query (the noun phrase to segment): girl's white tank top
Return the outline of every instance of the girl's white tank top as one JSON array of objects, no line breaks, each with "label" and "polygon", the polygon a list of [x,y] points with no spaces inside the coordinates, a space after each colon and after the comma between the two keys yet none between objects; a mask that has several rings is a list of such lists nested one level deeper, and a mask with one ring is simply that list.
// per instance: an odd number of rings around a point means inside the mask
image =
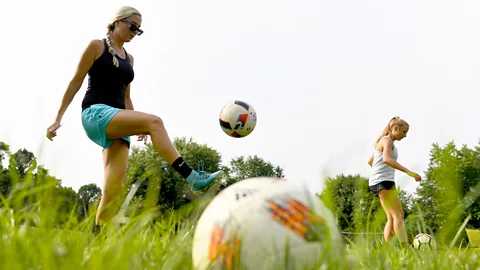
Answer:
[{"label": "girl's white tank top", "polygon": [[[395,181],[395,169],[384,162],[383,157],[383,152],[375,149],[374,152],[374,156],[372,164],[372,168],[370,172],[369,181],[369,186],[377,184],[383,181]],[[395,145],[394,146],[391,155],[394,160],[396,161],[398,157],[398,151]],[[388,136],[383,136],[389,138],[387,139],[392,139]]]}]

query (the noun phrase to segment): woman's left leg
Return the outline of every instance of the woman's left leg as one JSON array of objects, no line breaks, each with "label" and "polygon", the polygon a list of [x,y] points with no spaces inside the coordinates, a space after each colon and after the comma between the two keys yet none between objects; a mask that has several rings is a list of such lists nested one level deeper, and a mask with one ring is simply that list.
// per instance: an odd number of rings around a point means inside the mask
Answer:
[{"label": "woman's left leg", "polygon": [[390,190],[382,189],[378,193],[383,206],[386,212],[388,212],[393,218],[393,227],[395,234],[400,242],[404,243],[408,243],[408,237],[404,221],[404,213],[396,191],[397,190]]},{"label": "woman's left leg", "polygon": [[104,181],[102,197],[97,211],[96,220],[96,225],[103,225],[111,220],[115,214],[118,207],[119,196],[121,191],[127,168],[129,151],[128,144],[124,139],[116,139],[109,147],[103,150],[104,174]]}]

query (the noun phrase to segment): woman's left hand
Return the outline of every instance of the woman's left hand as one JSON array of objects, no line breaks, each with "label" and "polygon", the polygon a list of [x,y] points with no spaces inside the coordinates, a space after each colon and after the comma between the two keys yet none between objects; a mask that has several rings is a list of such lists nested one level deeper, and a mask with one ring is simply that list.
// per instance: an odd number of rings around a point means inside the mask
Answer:
[{"label": "woman's left hand", "polygon": [[146,144],[148,139],[148,135],[144,135],[146,134],[142,135],[139,135],[137,141],[143,141],[144,143],[145,144]]}]

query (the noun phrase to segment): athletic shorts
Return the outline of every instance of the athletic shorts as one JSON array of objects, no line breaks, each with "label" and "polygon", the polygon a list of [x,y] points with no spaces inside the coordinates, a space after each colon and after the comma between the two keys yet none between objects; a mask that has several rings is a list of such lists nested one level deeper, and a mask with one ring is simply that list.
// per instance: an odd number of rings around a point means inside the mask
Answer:
[{"label": "athletic shorts", "polygon": [[[104,104],[95,104],[83,110],[82,115],[82,124],[88,138],[98,145],[105,149],[109,147],[116,139],[107,139],[105,129],[108,124],[117,112],[121,110]],[[130,148],[130,137],[124,137],[123,139],[127,144]]]},{"label": "athletic shorts", "polygon": [[383,181],[379,183],[371,186],[369,186],[370,191],[376,196],[378,197],[378,192],[383,189],[390,190],[394,190],[396,189],[394,181]]}]

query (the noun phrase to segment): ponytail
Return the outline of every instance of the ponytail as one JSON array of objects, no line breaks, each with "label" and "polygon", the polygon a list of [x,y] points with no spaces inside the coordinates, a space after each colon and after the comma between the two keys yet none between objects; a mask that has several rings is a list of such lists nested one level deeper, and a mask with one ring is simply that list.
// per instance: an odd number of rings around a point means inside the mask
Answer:
[{"label": "ponytail", "polygon": [[119,67],[119,63],[115,53],[114,50],[115,40],[114,42],[113,36],[114,24],[109,24],[107,27],[108,30],[106,36],[106,42],[108,46],[108,50],[109,52],[112,56],[112,62],[114,66],[118,68]]},{"label": "ponytail", "polygon": [[392,127],[396,125],[400,126],[407,125],[409,124],[404,120],[399,117],[400,116],[394,116],[385,127],[382,132],[380,136],[378,136],[375,142],[374,146],[376,146],[379,141],[385,136],[389,135]]}]

